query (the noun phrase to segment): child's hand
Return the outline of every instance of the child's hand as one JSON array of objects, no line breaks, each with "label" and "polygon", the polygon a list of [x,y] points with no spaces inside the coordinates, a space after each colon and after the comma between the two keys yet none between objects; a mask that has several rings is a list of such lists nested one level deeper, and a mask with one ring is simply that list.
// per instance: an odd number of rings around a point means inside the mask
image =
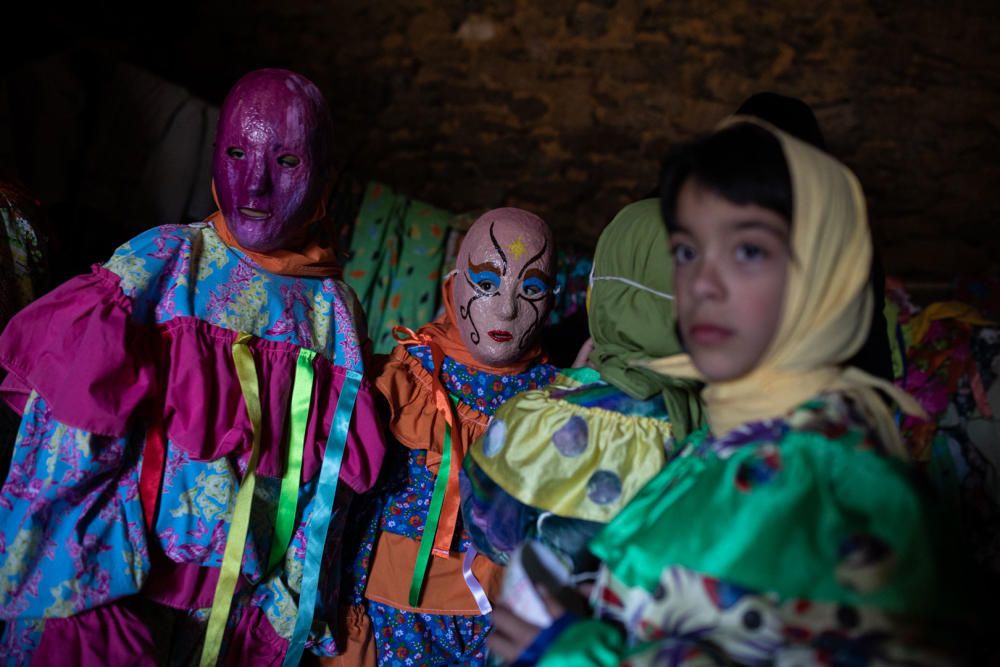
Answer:
[{"label": "child's hand", "polygon": [[[493,628],[487,640],[490,651],[501,658],[507,663],[513,662],[532,644],[543,629],[521,618],[507,605],[503,602],[495,604],[493,612]],[[543,587],[535,587],[544,602],[547,610],[553,619],[558,619],[566,612],[565,608],[556,601]]]},{"label": "child's hand", "polygon": [[594,342],[592,337],[588,337],[588,338],[581,347],[572,365],[572,368],[579,368],[591,365],[588,358],[590,353],[594,347]]},{"label": "child's hand", "polygon": [[487,642],[490,652],[502,658],[505,663],[510,663],[517,659],[534,640],[542,629],[522,619],[504,603],[499,603],[494,606],[493,615],[493,628],[488,637]]}]

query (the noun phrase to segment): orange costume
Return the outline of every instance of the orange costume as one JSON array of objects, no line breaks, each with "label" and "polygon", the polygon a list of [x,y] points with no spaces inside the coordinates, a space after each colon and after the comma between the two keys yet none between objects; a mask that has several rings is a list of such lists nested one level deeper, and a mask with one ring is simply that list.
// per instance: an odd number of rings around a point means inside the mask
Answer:
[{"label": "orange costume", "polygon": [[[415,664],[453,662],[484,664],[490,602],[498,592],[503,568],[474,552],[461,524],[457,475],[466,450],[485,430],[494,410],[513,393],[543,386],[555,376],[556,368],[543,362],[540,346],[534,345],[514,364],[498,367],[479,364],[463,344],[452,297],[453,276],[443,286],[445,314],[414,332],[399,328],[396,333],[401,341],[377,372],[376,386],[389,405],[388,428],[402,448],[396,448],[396,465],[387,462],[388,476],[376,491],[367,533],[362,538],[353,580],[353,604],[348,612],[348,653],[325,664],[362,665],[389,664],[393,659],[412,658]],[[435,510],[433,487],[442,486],[439,512]],[[437,527],[433,535],[427,530],[428,544],[421,541],[427,525]]]}]

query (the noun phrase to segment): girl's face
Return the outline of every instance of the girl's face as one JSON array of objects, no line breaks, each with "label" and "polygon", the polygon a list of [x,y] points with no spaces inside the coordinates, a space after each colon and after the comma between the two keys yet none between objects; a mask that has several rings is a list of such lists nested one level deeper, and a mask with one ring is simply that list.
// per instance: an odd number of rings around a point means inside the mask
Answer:
[{"label": "girl's face", "polygon": [[677,228],[670,233],[675,266],[675,295],[678,321],[682,338],[695,366],[710,383],[738,379],[753,370],[765,354],[780,324],[790,252],[789,223],[778,213],[754,204],[741,205],[732,203],[688,178],[677,197]]}]

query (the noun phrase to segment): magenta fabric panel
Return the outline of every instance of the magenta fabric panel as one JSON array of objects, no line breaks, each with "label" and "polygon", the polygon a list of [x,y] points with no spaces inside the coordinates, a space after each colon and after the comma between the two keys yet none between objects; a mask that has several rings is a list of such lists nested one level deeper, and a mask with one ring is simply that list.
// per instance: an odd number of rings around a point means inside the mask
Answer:
[{"label": "magenta fabric panel", "polygon": [[[162,327],[162,344],[167,348],[164,357],[170,360],[166,373],[164,421],[168,438],[194,460],[210,461],[232,454],[238,457],[248,455],[252,442],[251,428],[233,359],[232,346],[239,334],[214,326],[192,317],[177,317]],[[261,456],[258,473],[268,476],[280,476],[282,435],[273,426],[282,424],[287,405],[297,351],[293,345],[269,342],[254,338],[249,343],[256,363],[262,411]],[[267,347],[281,346],[268,354]]]},{"label": "magenta fabric panel", "polygon": [[0,400],[2,400],[12,409],[19,414],[23,416],[25,406],[31,391],[30,387],[14,374],[8,373],[0,383]]},{"label": "magenta fabric panel", "polygon": [[51,618],[46,620],[42,639],[37,650],[32,657],[32,666],[71,665],[82,667],[108,667],[115,666],[156,667],[155,650],[151,632],[144,622],[133,612],[119,604],[109,604],[65,618]]},{"label": "magenta fabric panel", "polygon": [[219,664],[229,666],[280,667],[288,650],[288,641],[277,635],[272,626],[261,609],[252,606],[245,609],[233,633]]},{"label": "magenta fabric panel", "polygon": [[[164,554],[158,546],[151,549],[151,567],[150,572],[140,593],[145,598],[172,608],[183,610],[194,609],[202,609],[211,607],[220,570],[214,567],[203,567],[193,563],[177,563]],[[236,590],[242,590],[246,584],[245,579],[241,577]]]},{"label": "magenta fabric panel", "polygon": [[118,276],[96,266],[92,273],[74,278],[27,306],[12,319],[0,337],[0,364],[23,383],[35,389],[47,401],[57,421],[100,435],[120,438],[126,434],[130,420],[154,390],[156,376],[147,333],[145,337],[133,326],[127,326],[131,305],[120,289]]},{"label": "magenta fabric panel", "polygon": [[[340,477],[354,492],[365,493],[374,485],[383,461],[386,449],[380,414],[375,403],[372,385],[367,378],[362,380],[350,426]],[[313,456],[317,459],[316,466],[320,465],[336,407],[336,398],[343,383],[343,371],[338,368],[333,371],[337,374],[337,394],[320,406],[315,403],[323,397],[314,397],[314,404],[307,433],[307,443],[312,443],[314,450]]]},{"label": "magenta fabric panel", "polygon": [[[238,335],[191,317],[178,317],[162,328],[170,364],[166,372],[167,383],[164,410],[166,432],[169,439],[193,459],[207,461],[231,454],[241,458],[249,455],[252,433],[232,355],[232,345]],[[258,466],[259,475],[282,477],[285,463],[284,439],[295,369],[299,347],[286,343],[253,338],[249,343],[257,368],[262,409],[261,457]],[[363,380],[347,442],[341,477],[354,491],[364,492],[373,485],[384,456],[385,446],[369,382]],[[345,371],[318,354],[314,359],[315,387],[303,455],[303,480],[311,479],[319,472]],[[210,383],[203,382],[206,375],[214,380]]]}]

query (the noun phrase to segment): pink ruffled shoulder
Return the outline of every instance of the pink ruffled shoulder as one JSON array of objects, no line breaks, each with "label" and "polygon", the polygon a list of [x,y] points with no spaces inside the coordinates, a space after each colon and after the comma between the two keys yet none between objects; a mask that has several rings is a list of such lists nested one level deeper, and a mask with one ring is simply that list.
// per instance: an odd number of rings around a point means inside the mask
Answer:
[{"label": "pink ruffled shoulder", "polygon": [[[252,443],[252,431],[231,351],[238,334],[192,317],[177,317],[162,325],[140,325],[130,319],[131,304],[118,285],[118,276],[98,266],[91,274],[72,279],[16,315],[0,338],[0,362],[10,373],[0,389],[0,396],[20,412],[31,388],[45,398],[57,421],[101,435],[123,438],[136,423],[149,424],[159,412],[168,439],[196,460],[213,460],[227,455],[248,456]],[[262,411],[260,475],[283,475],[289,405],[299,348],[292,344],[253,337],[249,343],[257,372]],[[362,379],[341,467],[341,479],[355,491],[364,492],[374,484],[384,456],[385,442],[374,403],[371,383]],[[338,399],[347,372],[318,353],[313,359],[314,385],[303,456],[303,479],[311,479],[319,470]]]},{"label": "pink ruffled shoulder", "polygon": [[120,437],[126,433],[131,419],[143,410],[155,387],[156,372],[150,334],[129,323],[131,304],[120,289],[118,276],[100,267],[95,267],[92,273],[74,278],[29,305],[12,318],[0,338],[0,364],[10,373],[2,388],[5,401],[20,412],[28,391],[33,388],[48,401],[56,420],[104,436]]}]

